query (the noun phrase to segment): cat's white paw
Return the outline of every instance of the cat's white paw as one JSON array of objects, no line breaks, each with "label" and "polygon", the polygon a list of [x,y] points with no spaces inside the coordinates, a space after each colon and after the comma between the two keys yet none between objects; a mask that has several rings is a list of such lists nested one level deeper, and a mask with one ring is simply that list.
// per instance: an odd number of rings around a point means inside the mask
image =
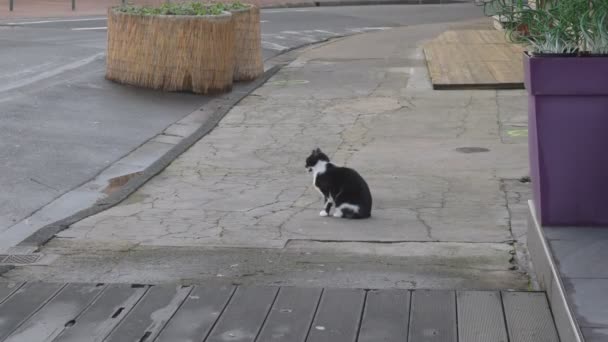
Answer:
[{"label": "cat's white paw", "polygon": [[333,217],[340,218],[342,218],[343,214],[342,216],[342,212],[338,211],[336,211],[335,213],[334,211]]},{"label": "cat's white paw", "polygon": [[319,214],[319,216],[323,217],[327,217],[328,215],[328,213],[324,210],[322,210]]}]

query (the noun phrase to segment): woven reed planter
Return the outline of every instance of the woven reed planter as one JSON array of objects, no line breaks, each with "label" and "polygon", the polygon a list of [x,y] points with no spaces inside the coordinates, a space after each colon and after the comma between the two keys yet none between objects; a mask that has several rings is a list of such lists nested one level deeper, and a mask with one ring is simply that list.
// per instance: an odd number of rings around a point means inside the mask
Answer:
[{"label": "woven reed planter", "polygon": [[245,9],[231,11],[235,27],[235,54],[234,77],[234,81],[250,81],[260,76],[264,70],[261,45],[260,12],[258,7],[252,5]]},{"label": "woven reed planter", "polygon": [[110,9],[108,13],[108,38],[106,78],[119,83],[154,89],[161,89],[167,91],[189,91],[201,94],[223,92],[231,90],[233,81],[234,65],[235,32],[231,14],[227,12],[213,16],[181,16],[169,15],[145,16],[123,13]]}]

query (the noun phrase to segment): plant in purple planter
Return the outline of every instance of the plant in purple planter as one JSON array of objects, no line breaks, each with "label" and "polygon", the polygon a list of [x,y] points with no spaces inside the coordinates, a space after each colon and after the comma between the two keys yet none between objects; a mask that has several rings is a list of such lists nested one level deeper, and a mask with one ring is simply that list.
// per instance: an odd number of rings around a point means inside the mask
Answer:
[{"label": "plant in purple planter", "polygon": [[526,3],[514,9],[512,0],[488,0],[486,4],[498,13],[509,13],[528,29],[526,34],[514,29],[507,29],[507,36],[512,42],[525,44],[529,47],[524,57],[525,83],[529,98],[529,153],[535,208],[543,225],[608,226],[608,0],[547,0],[532,7]]},{"label": "plant in purple planter", "polygon": [[589,15],[582,17],[580,22],[581,32],[584,38],[585,50],[590,52],[593,55],[608,55],[608,1],[606,1],[594,11],[590,11]]}]

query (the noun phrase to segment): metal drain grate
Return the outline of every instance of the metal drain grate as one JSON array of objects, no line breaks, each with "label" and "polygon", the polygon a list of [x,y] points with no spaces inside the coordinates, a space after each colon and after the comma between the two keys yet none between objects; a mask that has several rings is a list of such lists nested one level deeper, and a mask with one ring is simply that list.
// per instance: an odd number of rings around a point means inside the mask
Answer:
[{"label": "metal drain grate", "polygon": [[41,254],[14,254],[10,255],[0,255],[0,257],[5,257],[1,259],[0,258],[0,263],[3,264],[9,264],[18,265],[31,264],[36,262],[41,258]]}]

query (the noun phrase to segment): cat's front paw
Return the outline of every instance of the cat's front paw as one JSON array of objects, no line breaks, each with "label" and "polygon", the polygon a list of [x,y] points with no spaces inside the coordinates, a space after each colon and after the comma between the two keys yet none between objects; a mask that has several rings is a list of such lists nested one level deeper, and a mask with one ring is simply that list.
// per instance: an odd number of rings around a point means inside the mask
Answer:
[{"label": "cat's front paw", "polygon": [[328,213],[324,210],[322,210],[319,214],[319,216],[323,217],[327,217],[328,215]]},{"label": "cat's front paw", "polygon": [[338,218],[342,218],[343,215],[341,211],[336,211],[335,213],[334,211],[333,217]]}]

